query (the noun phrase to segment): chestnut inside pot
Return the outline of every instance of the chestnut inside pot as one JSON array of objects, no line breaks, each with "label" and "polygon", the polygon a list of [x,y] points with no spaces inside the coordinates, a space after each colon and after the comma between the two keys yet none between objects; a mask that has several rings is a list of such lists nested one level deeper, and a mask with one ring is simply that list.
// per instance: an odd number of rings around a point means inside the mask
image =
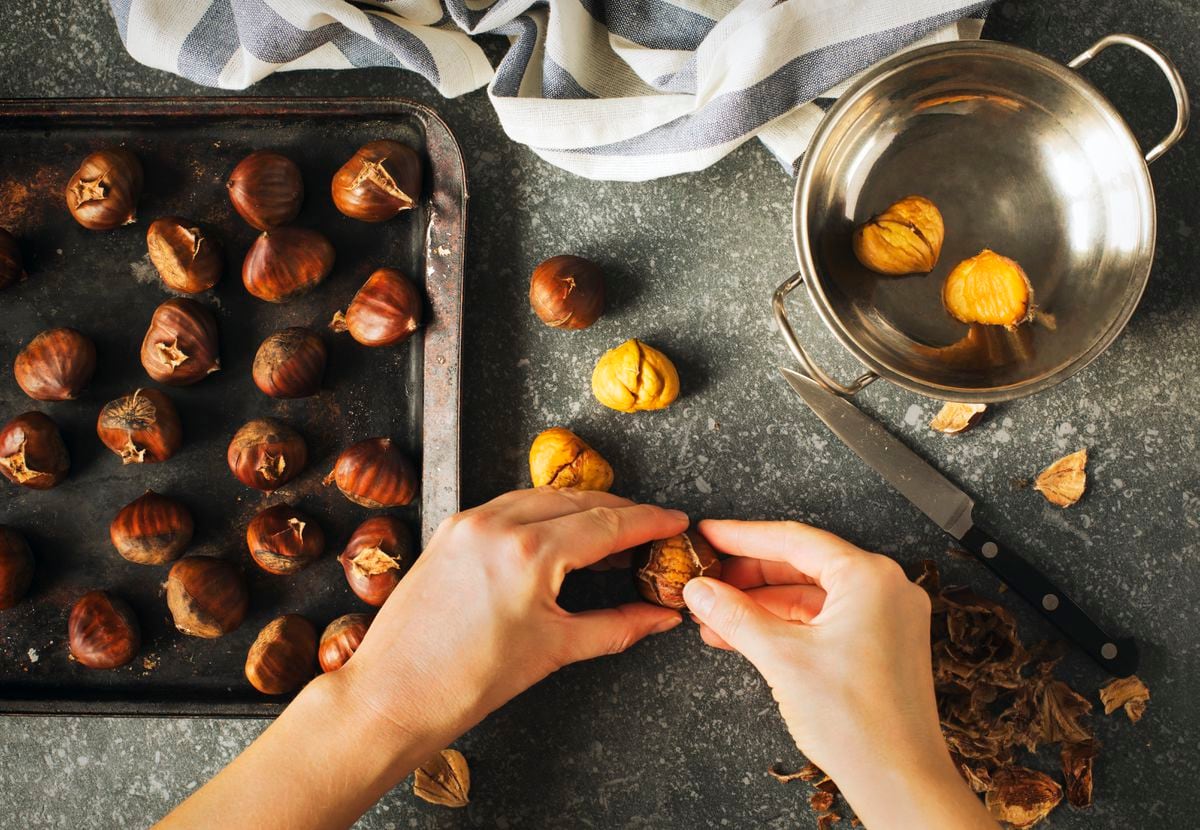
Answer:
[{"label": "chestnut inside pot", "polygon": [[31,398],[42,401],[61,401],[74,399],[83,391],[91,380],[96,367],[97,357],[95,347],[91,340],[76,330],[68,328],[56,328],[39,333],[19,352],[14,362],[14,376],[22,390]]},{"label": "chestnut inside pot", "polygon": [[177,411],[166,395],[155,389],[139,389],[127,395],[110,402],[103,407],[97,420],[97,434],[105,445],[122,459],[123,464],[163,462],[173,456],[182,446],[182,431]]},{"label": "chestnut inside pot", "polygon": [[23,536],[11,528],[0,525],[0,610],[11,608],[23,599],[31,586],[34,572],[34,559],[31,551]]},{"label": "chestnut inside pot", "polygon": [[56,424],[49,416],[35,411],[19,415],[0,428],[0,473],[13,483],[36,490],[50,489],[65,479],[69,470],[69,456]]},{"label": "chestnut inside pot", "polygon": [[420,326],[422,318],[422,300],[415,286],[399,270],[392,268],[381,268],[372,273],[355,295],[346,311],[336,313],[330,325],[334,331],[349,332],[355,340],[366,346],[377,347],[399,344],[408,339]]},{"label": "chestnut inside pot", "polygon": [[318,649],[318,662],[323,672],[335,671],[346,663],[358,648],[366,634],[372,619],[371,614],[359,613],[351,613],[337,618],[328,625],[321,634]]},{"label": "chestnut inside pot", "polygon": [[245,675],[253,687],[264,694],[275,695],[285,694],[298,689],[314,676],[316,668],[318,640],[314,626],[306,618],[290,613],[277,618],[264,627],[250,647],[245,666]]},{"label": "chestnut inside pot", "polygon": [[93,669],[113,669],[131,662],[141,647],[140,629],[132,608],[123,600],[105,591],[96,590],[86,594],[73,606],[68,623],[68,641],[71,654],[80,664]]},{"label": "chestnut inside pot", "polygon": [[185,298],[174,298],[161,303],[154,313],[142,343],[140,355],[142,364],[149,376],[154,380],[167,385],[182,386],[195,383],[220,369],[217,327],[215,317],[206,307],[193,300]]},{"label": "chestnut inside pot", "polygon": [[297,165],[287,157],[274,151],[261,150],[250,154],[236,166],[227,182],[227,188],[231,202],[238,213],[248,224],[261,231],[287,224],[299,214],[304,195],[302,175]]},{"label": "chestnut inside pot", "polygon": [[406,526],[392,515],[372,517],[358,526],[339,558],[350,588],[363,602],[376,607],[381,606],[413,563],[415,558],[412,538]]},{"label": "chestnut inside pot", "polygon": [[113,148],[96,152],[86,157],[69,181],[66,190],[66,200],[69,211],[79,224],[91,230],[109,230],[135,222],[137,203],[142,192],[144,174],[140,161],[132,152],[123,148]]},{"label": "chestnut inside pot", "polygon": [[419,155],[408,146],[396,141],[384,139],[370,142],[362,147],[335,174],[331,187],[333,200],[339,211],[351,218],[369,222],[382,222],[412,208],[419,197],[421,186],[421,164]]},{"label": "chestnut inside pot", "polygon": [[178,559],[191,541],[194,530],[194,520],[187,508],[175,500],[149,490],[145,494],[122,508],[110,523],[110,536],[112,543],[122,557],[131,562],[148,565],[161,565]]},{"label": "chestnut inside pot", "polygon": [[347,499],[362,506],[374,509],[406,506],[414,499],[417,487],[416,471],[404,452],[389,438],[373,438],[354,443],[340,454],[333,470],[324,480],[325,485],[335,484]]},{"label": "chestnut inside pot", "polygon": [[301,398],[313,395],[319,391],[327,360],[327,349],[322,339],[312,330],[302,327],[291,327],[270,335],[259,347],[252,366],[252,377],[257,387],[266,395],[277,398]]},{"label": "chestnut inside pot", "polygon": [[324,552],[325,540],[323,531],[310,517],[290,505],[278,504],[267,508],[260,512],[251,520],[246,532],[247,544],[251,557],[263,570],[273,574],[285,575],[297,572],[313,562]]},{"label": "chestnut inside pot", "polygon": [[292,428],[274,419],[255,419],[241,427],[230,442],[227,452],[227,463],[234,475],[246,486],[265,491],[275,490],[290,481],[302,472],[307,462],[307,448],[303,438]]},{"label": "chestnut inside pot", "polygon": [[177,561],[169,571],[166,585],[167,603],[177,629],[184,634],[208,639],[220,637],[236,629],[244,619],[249,605],[249,594],[241,570],[229,561],[209,556],[189,556]]}]

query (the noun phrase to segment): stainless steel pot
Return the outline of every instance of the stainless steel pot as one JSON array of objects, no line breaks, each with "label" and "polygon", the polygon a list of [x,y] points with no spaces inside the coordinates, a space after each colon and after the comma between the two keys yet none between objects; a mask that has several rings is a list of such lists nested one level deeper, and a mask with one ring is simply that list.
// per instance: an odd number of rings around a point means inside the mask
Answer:
[{"label": "stainless steel pot", "polygon": [[[1105,37],[1065,66],[1026,49],[989,40],[941,44],[906,52],[873,68],[837,100],[814,135],[799,172],[794,205],[795,242],[800,270],[775,291],[776,322],[805,372],[828,389],[848,397],[879,377],[939,401],[992,402],[1020,397],[1050,387],[1079,371],[1108,347],[1125,326],[1146,287],[1155,245],[1155,205],[1148,165],[1181,139],[1190,114],[1183,81],[1171,61],[1151,44],[1128,34]],[[1013,331],[991,326],[964,327],[943,311],[939,290],[949,269],[986,246],[1018,260],[1030,276],[1041,320]],[[856,261],[850,245],[854,226],[910,193],[930,197],[943,212],[947,232],[938,267],[931,274],[897,278],[871,274]],[[1105,97],[1074,71],[1105,49],[1121,43],[1150,56],[1170,82],[1177,108],[1175,125],[1166,138],[1143,156],[1125,121]],[[829,376],[808,356],[787,319],[785,297],[803,283],[826,326],[867,371],[845,385]]]}]

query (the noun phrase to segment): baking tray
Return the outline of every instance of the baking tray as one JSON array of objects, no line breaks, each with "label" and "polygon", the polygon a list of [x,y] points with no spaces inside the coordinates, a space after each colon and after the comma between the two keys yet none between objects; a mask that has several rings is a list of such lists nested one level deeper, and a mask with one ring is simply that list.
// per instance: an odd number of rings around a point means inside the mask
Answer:
[{"label": "baking tray", "polygon": [[[27,536],[38,563],[31,595],[15,608],[0,613],[0,712],[25,714],[223,716],[274,716],[287,701],[258,694],[243,677],[244,657],[259,629],[278,614],[299,612],[320,628],[342,613],[371,610],[350,593],[336,558],[355,526],[371,514],[320,483],[342,447],[361,438],[390,435],[404,446],[423,470],[420,503],[394,512],[424,539],[458,507],[461,304],[467,192],[463,160],[454,136],[434,112],[418,104],[394,99],[185,98],[0,101],[0,224],[19,236],[29,279],[0,293],[0,420],[37,408],[57,420],[71,455],[71,476],[53,491],[35,492],[0,480],[0,521]],[[136,388],[154,386],[139,363],[139,346],[154,308],[169,296],[146,257],[145,230],[151,220],[174,213],[203,223],[225,246],[227,272],[213,291],[196,297],[217,314],[222,370],[192,387],[164,388],[182,415],[185,447],[166,463],[125,466],[97,440],[94,424],[102,404]],[[126,563],[110,545],[107,526],[118,510],[148,488],[179,498],[191,508],[198,526],[190,552],[228,557],[242,564],[250,585],[251,609],[240,629],[218,640],[201,640],[175,632],[162,589],[168,568]],[[334,242],[338,260],[327,282],[308,295],[282,306],[257,301],[241,286],[240,260],[257,234],[233,212],[223,185],[235,163],[254,149],[278,149],[299,163],[307,191],[298,225],[319,228]],[[366,141],[386,137],[410,144],[425,158],[425,182],[420,207],[385,224],[366,224],[343,217],[333,206],[328,188],[335,170]],[[425,288],[428,324],[400,348],[368,349],[326,328],[372,270],[383,265],[398,267]],[[87,153],[114,144],[137,153],[147,173],[136,224],[110,232],[89,232],[72,221],[62,198],[67,180]],[[10,368],[16,352],[39,331],[55,326],[75,327],[95,340],[100,359],[93,384],[77,402],[33,402],[17,387]],[[76,598],[93,588],[109,589],[133,604],[142,627],[144,644],[133,664],[111,671],[88,670],[70,659],[66,641],[67,615]],[[234,431],[248,419],[277,416],[300,430],[309,445],[309,465],[301,476],[273,494],[260,494],[235,481],[225,463],[225,448]],[[271,331],[304,324],[321,332],[330,350],[324,389],[309,400],[277,401],[259,393],[249,375],[256,347]],[[297,504],[323,527],[329,547],[321,560],[294,576],[272,576],[256,568],[245,550],[244,529],[258,509],[283,501]]]}]

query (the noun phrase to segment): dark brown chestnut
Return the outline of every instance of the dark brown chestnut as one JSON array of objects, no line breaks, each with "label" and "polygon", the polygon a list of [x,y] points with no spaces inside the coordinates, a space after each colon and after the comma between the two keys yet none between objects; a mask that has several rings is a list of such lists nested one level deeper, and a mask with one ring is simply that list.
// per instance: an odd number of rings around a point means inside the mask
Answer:
[{"label": "dark brown chestnut", "polygon": [[372,606],[381,606],[414,562],[412,537],[406,526],[394,517],[386,515],[370,518],[358,526],[339,558],[349,586],[360,599]]},{"label": "dark brown chestnut", "polygon": [[390,438],[373,438],[357,442],[344,450],[339,456],[333,470],[323,481],[327,485],[335,483],[345,497],[356,504],[373,509],[405,506],[413,501],[417,488],[416,472],[409,459]]},{"label": "dark brown chestnut", "polygon": [[15,237],[7,230],[0,228],[0,289],[3,289],[16,282],[25,278],[25,274],[22,257],[19,245]]},{"label": "dark brown chestnut", "polygon": [[307,461],[307,448],[303,438],[292,428],[274,419],[256,419],[245,424],[235,434],[227,449],[227,462],[235,477],[247,486],[266,491],[274,490],[296,477],[303,469]]},{"label": "dark brown chestnut", "polygon": [[39,333],[19,352],[14,362],[14,376],[21,389],[31,398],[42,401],[60,401],[74,399],[84,390],[93,377],[97,361],[95,346],[90,339],[74,329],[56,328]]},{"label": "dark brown chestnut", "polygon": [[298,215],[303,201],[304,191],[302,175],[297,165],[290,159],[276,152],[261,150],[250,154],[236,166],[227,182],[227,189],[234,208],[244,220],[254,228],[263,231],[289,223]]},{"label": "dark brown chestnut", "polygon": [[371,614],[359,613],[345,614],[334,620],[325,628],[320,637],[318,649],[318,662],[323,672],[335,671],[347,662],[357,649],[366,634],[372,619]]},{"label": "dark brown chestnut", "polygon": [[332,197],[337,208],[348,217],[367,222],[382,222],[412,208],[420,195],[421,183],[421,162],[417,153],[405,144],[391,140],[377,140],[364,145],[337,172],[332,181]]},{"label": "dark brown chestnut", "polygon": [[303,327],[293,327],[271,334],[259,347],[253,363],[252,374],[255,384],[263,393],[276,398],[301,398],[316,394],[319,390],[327,361],[327,349],[324,342],[315,332]]},{"label": "dark brown chestnut", "polygon": [[327,238],[316,231],[297,227],[281,227],[261,234],[252,245],[244,260],[242,274],[245,287],[254,296],[267,302],[282,303],[308,292],[323,281],[332,269],[336,253]]},{"label": "dark brown chestnut", "polygon": [[253,560],[264,570],[271,574],[286,575],[299,571],[320,557],[325,547],[325,537],[320,527],[304,513],[287,504],[278,504],[260,511],[249,523],[246,535],[248,549]]},{"label": "dark brown chestnut", "polygon": [[245,663],[245,675],[253,687],[264,694],[275,695],[285,694],[297,690],[315,675],[318,640],[314,626],[305,618],[293,613],[275,619],[262,629],[251,646]]},{"label": "dark brown chestnut", "polygon": [[153,315],[142,344],[140,355],[142,364],[151,379],[168,385],[183,386],[195,383],[220,369],[217,327],[215,317],[207,308],[194,300],[183,298],[172,298],[159,305]]},{"label": "dark brown chestnut", "polygon": [[204,638],[217,638],[234,630],[242,623],[248,607],[249,595],[241,570],[230,561],[208,556],[188,556],[176,561],[169,571],[166,586],[167,602],[176,628],[184,634]]},{"label": "dark brown chestnut", "polygon": [[546,325],[557,328],[576,330],[588,328],[603,314],[605,302],[605,280],[599,267],[594,263],[578,256],[561,255],[545,260],[534,269],[531,279],[529,298],[533,310]]},{"label": "dark brown chestnut", "polygon": [[47,415],[35,411],[16,416],[0,429],[0,472],[13,483],[33,489],[42,490],[50,489],[65,479],[69,470],[69,456],[56,423]]},{"label": "dark brown chestnut", "polygon": [[110,536],[112,543],[122,557],[131,562],[149,565],[161,565],[178,559],[191,541],[194,530],[194,520],[186,507],[175,500],[148,490],[145,494],[122,508],[110,524]]},{"label": "dark brown chestnut", "polygon": [[127,464],[165,461],[175,454],[182,446],[182,430],[177,410],[166,395],[155,389],[140,389],[110,402],[103,407],[97,420],[97,433],[101,441]]},{"label": "dark brown chestnut", "polygon": [[72,608],[68,623],[68,641],[71,654],[80,664],[93,669],[113,669],[131,662],[141,647],[140,629],[132,608],[121,599],[105,591],[93,590],[81,597]]},{"label": "dark brown chestnut", "polygon": [[210,289],[219,281],[225,266],[221,246],[215,240],[195,224],[176,216],[158,218],[149,227],[147,233],[147,246],[150,259],[165,284],[173,290],[186,293],[198,293]]},{"label": "dark brown chestnut", "polygon": [[416,288],[398,269],[381,268],[372,273],[355,295],[346,311],[336,313],[331,324],[332,329],[339,332],[349,332],[356,341],[364,345],[374,347],[391,345],[403,342],[419,328],[422,318],[422,300]]},{"label": "dark brown chestnut", "polygon": [[69,180],[66,190],[66,200],[69,211],[79,224],[91,230],[109,230],[135,222],[137,203],[143,187],[143,171],[140,161],[132,152],[123,148],[100,150],[87,156]]},{"label": "dark brown chestnut", "polygon": [[24,537],[11,528],[0,525],[0,610],[11,608],[23,599],[31,585],[34,572],[34,557]]}]

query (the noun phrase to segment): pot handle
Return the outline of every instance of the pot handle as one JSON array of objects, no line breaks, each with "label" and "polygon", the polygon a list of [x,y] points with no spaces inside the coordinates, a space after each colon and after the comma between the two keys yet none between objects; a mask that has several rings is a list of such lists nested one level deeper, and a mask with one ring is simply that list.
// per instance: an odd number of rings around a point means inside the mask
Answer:
[{"label": "pot handle", "polygon": [[1179,72],[1171,60],[1156,47],[1147,41],[1129,34],[1110,34],[1100,40],[1069,62],[1067,66],[1072,69],[1078,69],[1089,62],[1105,49],[1114,45],[1123,45],[1131,47],[1145,54],[1155,63],[1165,76],[1173,94],[1177,110],[1176,120],[1170,134],[1145,154],[1145,162],[1150,163],[1156,160],[1180,140],[1188,126],[1190,111],[1186,88]]},{"label": "pot handle", "polygon": [[804,283],[802,273],[797,272],[777,288],[773,297],[773,307],[776,324],[793,354],[800,363],[806,374],[817,383],[832,393],[848,397],[852,396],[878,378],[874,372],[867,371],[845,386],[829,376],[813,362],[799,341],[788,319],[784,299],[794,290]]}]

